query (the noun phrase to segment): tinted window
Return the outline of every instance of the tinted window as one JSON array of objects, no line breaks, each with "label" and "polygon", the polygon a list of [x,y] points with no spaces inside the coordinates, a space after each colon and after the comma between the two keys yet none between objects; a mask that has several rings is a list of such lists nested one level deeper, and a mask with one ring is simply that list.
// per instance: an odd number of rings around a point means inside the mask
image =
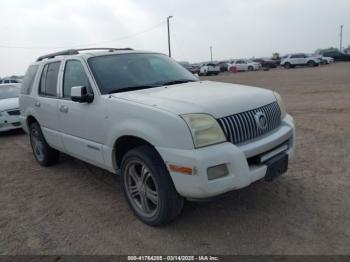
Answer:
[{"label": "tinted window", "polygon": [[20,88],[16,86],[13,86],[9,85],[7,86],[2,86],[0,89],[0,99],[14,98],[19,96]]},{"label": "tinted window", "polygon": [[41,78],[40,85],[40,94],[42,94],[46,96],[56,96],[57,94],[57,85],[58,75],[60,64],[60,62],[55,62],[48,64],[44,67]]},{"label": "tinted window", "polygon": [[63,97],[68,98],[72,97],[71,96],[71,88],[75,86],[84,86],[90,89],[90,86],[88,78],[83,67],[83,66],[80,61],[74,60],[69,60],[71,61],[67,61],[65,68],[63,84]]},{"label": "tinted window", "polygon": [[38,69],[38,65],[33,65],[28,68],[22,83],[21,93],[24,94],[30,94],[35,77]]}]

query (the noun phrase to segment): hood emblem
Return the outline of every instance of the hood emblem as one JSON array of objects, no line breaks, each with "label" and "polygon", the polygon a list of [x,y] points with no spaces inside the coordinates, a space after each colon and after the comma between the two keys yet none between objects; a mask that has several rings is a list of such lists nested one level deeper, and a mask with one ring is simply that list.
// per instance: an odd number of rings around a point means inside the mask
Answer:
[{"label": "hood emblem", "polygon": [[267,127],[267,119],[266,114],[260,111],[258,112],[254,115],[256,124],[257,124],[258,128],[262,129],[260,130],[265,130]]}]

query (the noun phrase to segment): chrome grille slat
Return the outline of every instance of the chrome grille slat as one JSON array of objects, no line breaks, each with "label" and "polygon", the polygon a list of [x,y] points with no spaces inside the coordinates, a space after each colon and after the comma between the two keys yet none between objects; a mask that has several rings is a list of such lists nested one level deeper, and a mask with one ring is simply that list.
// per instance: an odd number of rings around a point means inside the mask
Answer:
[{"label": "chrome grille slat", "polygon": [[[281,123],[281,113],[277,101],[269,104],[255,109],[232,115],[217,119],[224,132],[228,140],[232,143],[237,144],[245,142],[262,135],[278,127]],[[256,122],[255,118],[255,114],[260,112],[266,115],[267,125],[265,129],[261,129]]]}]

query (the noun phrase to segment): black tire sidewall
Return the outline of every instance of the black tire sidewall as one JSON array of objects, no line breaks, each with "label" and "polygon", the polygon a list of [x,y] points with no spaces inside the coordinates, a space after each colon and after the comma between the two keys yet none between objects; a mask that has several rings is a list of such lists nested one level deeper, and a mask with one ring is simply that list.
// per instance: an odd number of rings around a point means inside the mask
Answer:
[{"label": "black tire sidewall", "polygon": [[[43,166],[48,166],[52,164],[58,160],[58,151],[55,150],[50,147],[46,141],[43,134],[39,124],[37,122],[30,124],[30,142],[32,149],[34,157],[39,164]],[[39,138],[43,144],[43,160],[38,159],[35,154],[32,142],[32,132],[34,129],[38,132],[39,136]]]}]

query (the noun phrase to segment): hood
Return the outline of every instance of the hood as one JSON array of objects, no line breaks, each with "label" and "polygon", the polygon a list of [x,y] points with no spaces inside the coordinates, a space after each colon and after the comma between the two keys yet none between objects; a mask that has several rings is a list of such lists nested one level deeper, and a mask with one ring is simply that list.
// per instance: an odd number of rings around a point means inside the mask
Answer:
[{"label": "hood", "polygon": [[15,109],[19,108],[19,99],[17,98],[9,98],[7,99],[0,99],[0,111],[7,111],[5,110]]},{"label": "hood", "polygon": [[226,116],[253,109],[270,103],[276,100],[272,91],[259,88],[235,84],[231,84],[219,82],[205,81],[198,81],[175,85],[147,89],[113,94],[112,97],[125,99],[163,109],[177,114],[194,113],[207,113],[212,115],[217,118]]}]

